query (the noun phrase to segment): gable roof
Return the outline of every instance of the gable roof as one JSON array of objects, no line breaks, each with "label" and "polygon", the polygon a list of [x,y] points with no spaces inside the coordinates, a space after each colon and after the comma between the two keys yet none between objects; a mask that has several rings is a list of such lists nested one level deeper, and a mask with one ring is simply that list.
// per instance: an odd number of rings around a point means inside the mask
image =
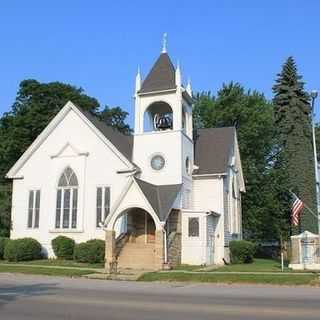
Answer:
[{"label": "gable roof", "polygon": [[96,116],[89,112],[77,106],[77,107],[86,118],[115,146],[127,159],[127,160],[132,161],[133,143],[133,135],[126,135],[120,132],[114,128],[106,124],[102,121]]},{"label": "gable roof", "polygon": [[158,91],[174,89],[176,88],[175,77],[175,68],[170,59],[167,53],[161,53],[161,54],[153,66],[151,70],[143,82],[139,93],[142,93]]},{"label": "gable roof", "polygon": [[201,129],[195,130],[194,135],[194,156],[195,165],[199,166],[199,169],[195,170],[194,174],[200,175],[211,174],[221,174],[227,172],[228,164],[230,158],[230,154],[234,146],[235,140],[235,127],[224,127],[222,128],[211,128]]},{"label": "gable roof", "polygon": [[81,108],[76,106],[69,100],[66,104],[50,122],[40,134],[10,169],[5,178],[17,178],[16,174],[24,164],[39,147],[67,114],[71,110],[78,114],[91,128],[103,141],[106,144],[117,154],[119,158],[126,166],[130,167],[134,166],[131,160],[132,156],[133,136],[127,136],[119,132],[108,126],[97,118]]},{"label": "gable roof", "polygon": [[175,200],[176,200],[179,191],[180,191],[182,184],[166,185],[159,185],[161,186],[154,185],[142,180],[135,177],[134,179],[147,199],[157,215],[160,221],[165,221],[169,212],[171,209]]}]

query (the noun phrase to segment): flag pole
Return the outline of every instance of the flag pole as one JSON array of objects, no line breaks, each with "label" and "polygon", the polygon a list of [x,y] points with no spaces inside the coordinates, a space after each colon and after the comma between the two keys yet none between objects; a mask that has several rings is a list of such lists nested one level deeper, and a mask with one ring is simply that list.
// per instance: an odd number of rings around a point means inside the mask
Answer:
[{"label": "flag pole", "polygon": [[317,211],[318,229],[318,233],[320,239],[320,202],[319,204],[320,196],[320,191],[319,178],[318,167],[317,152],[315,134],[315,101],[318,96],[318,92],[316,90],[312,90],[310,94],[311,98],[311,112],[312,132],[313,149],[314,157],[315,174],[316,184],[316,195]]},{"label": "flag pole", "polygon": [[[318,220],[318,215],[313,212],[310,208],[310,207],[307,206],[305,202],[303,202],[304,207],[309,211],[312,215],[313,216]],[[298,197],[295,193],[290,190],[288,191],[294,196],[298,198]]]}]

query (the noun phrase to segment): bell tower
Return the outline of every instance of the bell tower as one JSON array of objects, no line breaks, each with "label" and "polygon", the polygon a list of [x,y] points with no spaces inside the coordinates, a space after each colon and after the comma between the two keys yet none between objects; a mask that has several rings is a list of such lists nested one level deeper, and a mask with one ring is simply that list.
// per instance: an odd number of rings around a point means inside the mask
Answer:
[{"label": "bell tower", "polygon": [[175,68],[167,52],[166,34],[164,37],[162,50],[160,55],[154,64],[146,78],[143,81],[139,69],[136,78],[136,82],[134,100],[135,98],[135,116],[134,137],[133,160],[141,169],[141,179],[157,185],[170,184],[178,184],[183,183],[183,178],[191,179],[191,174],[193,161],[192,120],[192,107],[191,86],[190,81],[185,89],[183,86],[181,72],[179,64]]}]

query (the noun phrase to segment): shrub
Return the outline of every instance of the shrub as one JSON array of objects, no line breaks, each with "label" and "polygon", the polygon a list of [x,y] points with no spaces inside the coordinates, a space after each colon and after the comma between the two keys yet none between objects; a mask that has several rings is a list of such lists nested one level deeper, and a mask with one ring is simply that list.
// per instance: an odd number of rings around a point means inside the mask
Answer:
[{"label": "shrub", "polygon": [[4,251],[4,259],[11,261],[17,262],[20,261],[25,261],[39,259],[41,258],[41,244],[36,240],[32,238],[22,238],[20,239],[10,240],[6,243]]},{"label": "shrub", "polygon": [[74,249],[75,245],[75,241],[73,239],[63,236],[59,236],[52,240],[51,244],[56,257],[60,259],[69,259],[69,260],[73,259]]},{"label": "shrub", "polygon": [[255,251],[255,244],[249,241],[242,240],[239,240],[235,241],[230,241],[230,248],[231,262],[234,263],[252,263]]},{"label": "shrub", "polygon": [[0,237],[0,260],[4,258],[4,251],[5,247],[9,240],[9,238],[4,237]]},{"label": "shrub", "polygon": [[97,239],[93,239],[83,243],[78,244],[75,246],[74,255],[74,259],[79,262],[94,263],[100,263],[104,262],[105,254],[105,241]]}]

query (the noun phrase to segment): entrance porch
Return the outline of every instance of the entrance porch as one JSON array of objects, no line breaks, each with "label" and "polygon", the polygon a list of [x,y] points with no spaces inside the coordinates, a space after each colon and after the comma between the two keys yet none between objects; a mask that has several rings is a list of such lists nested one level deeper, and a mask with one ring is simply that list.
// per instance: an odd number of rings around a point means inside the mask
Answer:
[{"label": "entrance porch", "polygon": [[[107,272],[115,272],[120,269],[134,269],[157,270],[162,269],[165,260],[164,235],[164,229],[157,224],[153,217],[145,210],[141,208],[134,207],[126,210],[119,215],[112,224],[112,230],[106,230],[106,250],[105,267]],[[120,217],[124,220],[125,227],[125,231],[115,238],[115,232],[113,227],[115,223]]]}]

